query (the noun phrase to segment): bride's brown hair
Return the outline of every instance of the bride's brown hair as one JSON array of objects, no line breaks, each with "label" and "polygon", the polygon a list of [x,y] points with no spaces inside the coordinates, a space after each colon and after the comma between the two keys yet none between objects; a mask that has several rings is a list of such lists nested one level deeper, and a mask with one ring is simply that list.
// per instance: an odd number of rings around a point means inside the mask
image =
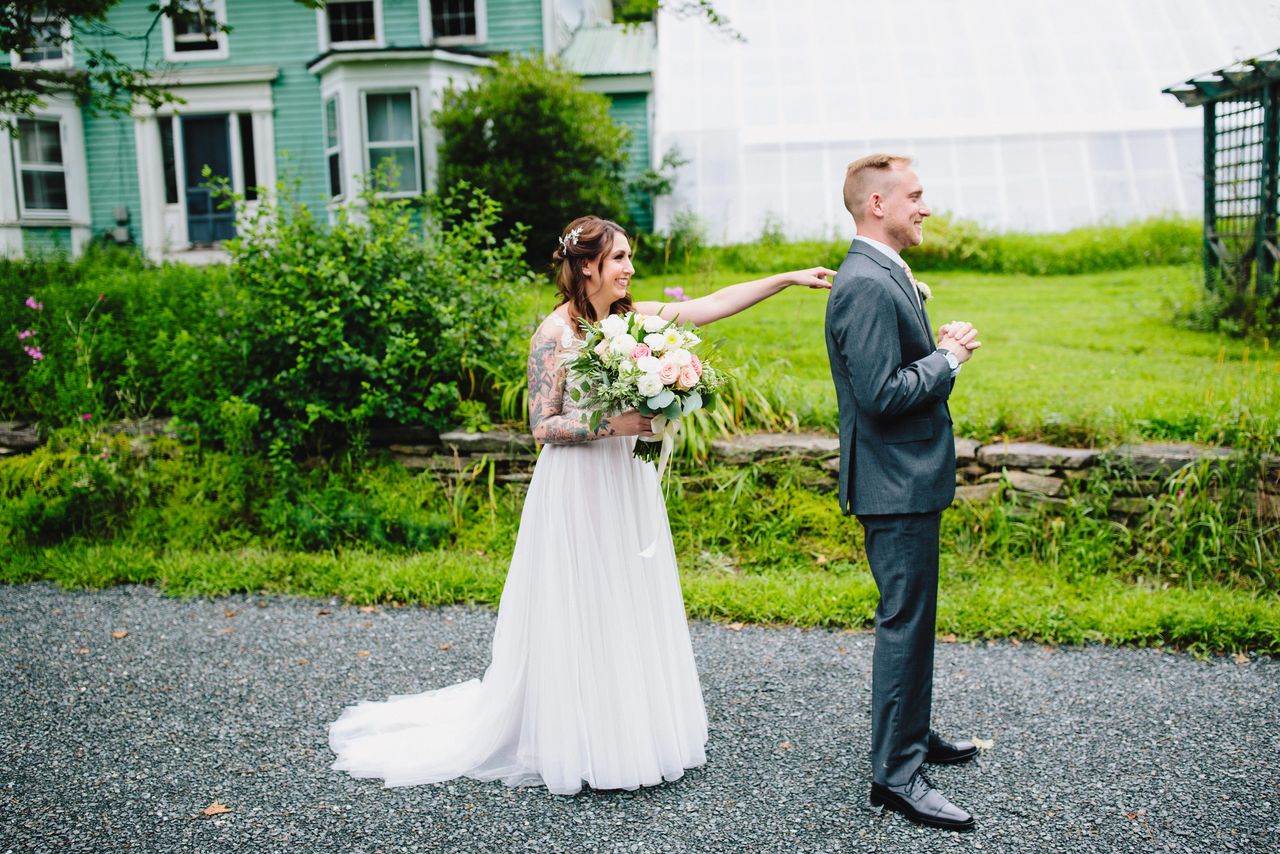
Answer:
[{"label": "bride's brown hair", "polygon": [[[611,250],[615,234],[629,240],[624,229],[617,223],[594,216],[584,216],[574,220],[565,229],[560,238],[561,246],[553,254],[552,258],[561,305],[568,304],[571,323],[576,327],[578,320],[585,317],[590,322],[598,321],[593,307],[587,297],[587,278],[583,272],[584,265],[594,266],[596,273],[600,272],[605,254]],[[633,304],[629,295],[611,304],[609,314],[622,313],[633,310]]]}]

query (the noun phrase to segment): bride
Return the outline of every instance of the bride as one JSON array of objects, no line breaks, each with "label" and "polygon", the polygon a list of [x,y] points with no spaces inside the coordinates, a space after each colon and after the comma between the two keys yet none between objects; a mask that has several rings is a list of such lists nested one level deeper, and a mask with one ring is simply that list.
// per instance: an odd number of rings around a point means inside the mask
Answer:
[{"label": "bride", "polygon": [[632,302],[628,288],[634,271],[628,237],[618,224],[595,217],[581,217],[567,227],[555,255],[560,303],[534,333],[528,365],[529,417],[532,433],[542,446],[529,487],[497,617],[490,664],[482,679],[350,707],[329,727],[329,743],[338,758],[332,767],[357,777],[382,778],[388,787],[438,782],[462,776],[517,785],[545,785],[553,794],[575,794],[585,783],[595,789],[633,789],[675,779],[706,761],[707,720],[691,647],[668,522],[654,467],[631,456],[637,435],[650,435],[650,418],[632,410],[604,420],[592,432],[566,391],[564,360],[579,344],[579,318],[591,321],[628,310],[703,325],[736,313],[794,284],[827,289],[834,271],[819,267],[730,286],[682,303]]}]

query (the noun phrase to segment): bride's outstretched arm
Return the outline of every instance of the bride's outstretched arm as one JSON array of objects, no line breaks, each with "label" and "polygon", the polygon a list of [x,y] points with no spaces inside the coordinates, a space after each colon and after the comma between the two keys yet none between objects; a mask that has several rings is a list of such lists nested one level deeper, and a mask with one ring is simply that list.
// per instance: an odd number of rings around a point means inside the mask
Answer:
[{"label": "bride's outstretched arm", "polygon": [[836,271],[823,267],[816,267],[811,269],[783,273],[752,281],[727,286],[705,296],[678,303],[663,303],[655,301],[638,302],[635,309],[644,314],[655,315],[701,326],[735,314],[791,286],[804,286],[816,289],[830,289],[830,277],[835,277]]},{"label": "bride's outstretched arm", "polygon": [[602,419],[594,432],[581,418],[562,415],[566,372],[562,366],[563,351],[557,345],[556,338],[538,334],[533,341],[527,366],[529,421],[532,435],[539,444],[575,444],[610,436],[649,435],[650,418],[633,410]]}]

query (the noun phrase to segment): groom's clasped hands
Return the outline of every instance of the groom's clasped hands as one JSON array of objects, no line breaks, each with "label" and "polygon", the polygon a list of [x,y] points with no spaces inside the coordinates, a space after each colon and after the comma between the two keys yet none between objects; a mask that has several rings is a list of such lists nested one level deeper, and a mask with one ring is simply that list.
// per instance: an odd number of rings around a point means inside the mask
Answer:
[{"label": "groom's clasped hands", "polygon": [[937,344],[940,348],[950,351],[960,363],[966,362],[970,357],[973,351],[982,346],[978,339],[978,331],[970,322],[953,321],[941,326],[938,331]]}]

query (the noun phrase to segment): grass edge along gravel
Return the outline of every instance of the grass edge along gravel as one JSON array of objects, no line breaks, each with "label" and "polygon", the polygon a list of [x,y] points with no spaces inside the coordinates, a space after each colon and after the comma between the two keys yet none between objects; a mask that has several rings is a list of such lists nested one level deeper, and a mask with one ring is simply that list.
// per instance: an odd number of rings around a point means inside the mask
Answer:
[{"label": "grass edge along gravel", "polygon": [[[1183,649],[1200,654],[1247,651],[1266,654],[1280,653],[1280,596],[1210,585],[1193,590],[1096,574],[1074,574],[1028,560],[962,566],[955,555],[944,553],[937,631],[945,640],[1015,638],[1049,644],[1101,643]],[[497,606],[506,570],[505,557],[441,549],[403,556],[356,550],[307,554],[259,549],[156,552],[120,544],[92,545],[69,543],[55,548],[14,550],[0,560],[0,583],[17,584],[48,580],[65,589],[93,589],[123,583],[149,584],[178,597],[260,593],[323,598],[338,597],[351,604],[403,604],[429,606],[462,603]],[[877,599],[874,583],[864,564],[831,568],[741,574],[728,571],[685,570],[681,575],[688,616],[728,622],[853,629],[870,627]]]}]

